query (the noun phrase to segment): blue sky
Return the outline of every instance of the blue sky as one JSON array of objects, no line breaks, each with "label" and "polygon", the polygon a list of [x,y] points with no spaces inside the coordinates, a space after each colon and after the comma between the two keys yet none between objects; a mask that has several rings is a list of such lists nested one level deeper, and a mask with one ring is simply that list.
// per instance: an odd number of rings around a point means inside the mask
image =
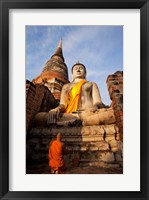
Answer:
[{"label": "blue sky", "polygon": [[71,67],[78,61],[86,66],[87,70],[87,80],[89,81],[96,82],[99,88],[102,100],[106,105],[110,105],[111,101],[109,97],[106,81],[108,75],[115,73],[117,71],[123,71],[123,26],[26,26],[26,79],[31,81],[38,76],[41,72],[46,63],[54,53],[57,47],[61,37],[62,39],[62,43],[63,55],[65,59],[65,62],[68,68],[69,78],[71,82]]}]

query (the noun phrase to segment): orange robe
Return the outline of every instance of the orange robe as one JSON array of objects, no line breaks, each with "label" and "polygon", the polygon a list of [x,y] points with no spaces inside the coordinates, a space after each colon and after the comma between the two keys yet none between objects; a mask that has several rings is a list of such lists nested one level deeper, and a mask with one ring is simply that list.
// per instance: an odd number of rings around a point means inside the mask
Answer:
[{"label": "orange robe", "polygon": [[55,140],[50,143],[49,154],[49,166],[55,170],[58,170],[58,168],[64,167],[65,164],[64,161],[63,153],[64,143],[62,143],[62,142],[58,140]]},{"label": "orange robe", "polygon": [[81,93],[82,89],[82,85],[87,81],[85,80],[83,80],[81,81],[74,86],[71,90],[70,95],[70,101],[68,106],[65,111],[65,113],[71,113],[77,111],[79,104]]}]

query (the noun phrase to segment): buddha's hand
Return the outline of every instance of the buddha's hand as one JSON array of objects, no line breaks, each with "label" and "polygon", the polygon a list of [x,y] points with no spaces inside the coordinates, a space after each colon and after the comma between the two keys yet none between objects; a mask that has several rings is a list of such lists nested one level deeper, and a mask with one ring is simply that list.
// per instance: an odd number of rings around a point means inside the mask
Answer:
[{"label": "buddha's hand", "polygon": [[99,106],[99,110],[101,108],[109,108],[109,106],[104,104],[105,103],[101,103]]},{"label": "buddha's hand", "polygon": [[103,104],[103,103],[99,103],[95,105],[91,108],[87,109],[88,110],[92,112],[95,112],[99,109],[103,108],[107,108],[108,107]]},{"label": "buddha's hand", "polygon": [[95,112],[99,109],[98,108],[97,106],[93,106],[92,108],[88,108],[87,111],[94,112]]},{"label": "buddha's hand", "polygon": [[49,111],[48,119],[47,123],[50,124],[55,124],[57,120],[60,116],[61,108],[59,107],[57,107]]},{"label": "buddha's hand", "polygon": [[97,105],[99,106],[98,107],[99,109],[104,108],[108,108],[110,107],[104,104],[105,103],[101,103]]}]

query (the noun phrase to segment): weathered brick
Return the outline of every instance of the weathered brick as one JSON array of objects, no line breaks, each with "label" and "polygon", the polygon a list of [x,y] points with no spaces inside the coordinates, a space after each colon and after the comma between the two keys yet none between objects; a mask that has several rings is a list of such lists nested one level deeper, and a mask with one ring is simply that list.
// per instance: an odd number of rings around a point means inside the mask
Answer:
[{"label": "weathered brick", "polygon": [[116,125],[107,125],[103,126],[103,127],[105,131],[106,136],[107,135],[110,134],[111,135],[116,133],[115,126]]},{"label": "weathered brick", "polygon": [[115,160],[114,154],[110,152],[106,152],[108,153],[102,153],[102,154],[100,158],[102,161],[107,162],[114,162]]},{"label": "weathered brick", "polygon": [[28,91],[27,93],[26,100],[26,106],[27,110],[26,115],[26,125],[27,131],[29,127],[33,118],[37,112],[41,111],[48,111],[53,107],[55,107],[55,99],[51,93],[48,89],[48,88],[42,85],[35,85],[32,83],[28,81],[26,86]]}]

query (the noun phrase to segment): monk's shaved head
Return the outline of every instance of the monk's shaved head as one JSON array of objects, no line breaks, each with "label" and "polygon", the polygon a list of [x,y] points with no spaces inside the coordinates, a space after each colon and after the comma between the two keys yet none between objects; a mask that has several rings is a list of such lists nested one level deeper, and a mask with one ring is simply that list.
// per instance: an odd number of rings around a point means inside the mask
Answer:
[{"label": "monk's shaved head", "polygon": [[61,133],[58,133],[57,136],[57,140],[61,140]]}]

